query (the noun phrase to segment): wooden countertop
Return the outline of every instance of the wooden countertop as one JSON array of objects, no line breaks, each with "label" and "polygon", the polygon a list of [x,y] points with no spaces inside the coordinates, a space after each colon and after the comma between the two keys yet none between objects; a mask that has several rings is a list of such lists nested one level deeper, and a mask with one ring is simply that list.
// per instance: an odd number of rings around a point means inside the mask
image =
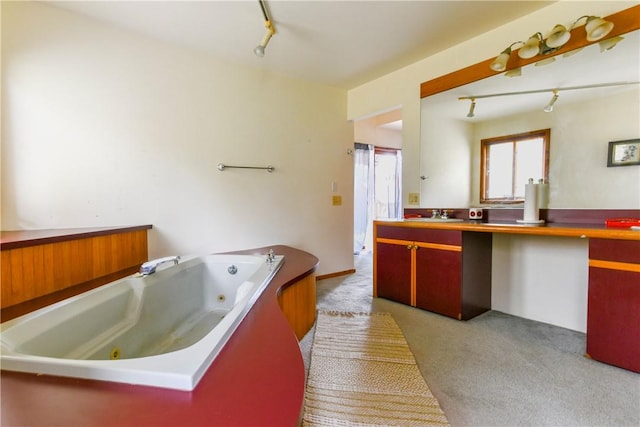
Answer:
[{"label": "wooden countertop", "polygon": [[107,425],[134,426],[186,425],[191,426],[217,425],[224,426],[295,426],[300,419],[305,389],[305,369],[298,341],[281,311],[277,301],[277,291],[314,272],[319,260],[309,253],[286,246],[275,246],[238,252],[249,254],[265,254],[271,247],[276,254],[285,256],[284,263],[269,285],[234,333],[194,391],[188,392],[91,380],[86,380],[1,371],[1,425],[22,425],[35,426],[50,425],[103,426]]},{"label": "wooden countertop", "polygon": [[95,227],[87,228],[50,229],[38,230],[26,230],[4,231],[0,231],[0,250],[7,250],[19,248],[59,242],[112,234],[151,229],[153,225],[140,225],[138,226]]},{"label": "wooden countertop", "polygon": [[617,228],[585,224],[553,223],[546,223],[538,225],[521,224],[513,221],[503,222],[493,221],[488,223],[470,220],[464,220],[460,222],[436,222],[403,220],[373,221],[377,224],[402,227],[425,228],[447,230],[514,234],[584,238],[593,238],[627,240],[640,240],[640,231],[636,231],[625,228]]}]

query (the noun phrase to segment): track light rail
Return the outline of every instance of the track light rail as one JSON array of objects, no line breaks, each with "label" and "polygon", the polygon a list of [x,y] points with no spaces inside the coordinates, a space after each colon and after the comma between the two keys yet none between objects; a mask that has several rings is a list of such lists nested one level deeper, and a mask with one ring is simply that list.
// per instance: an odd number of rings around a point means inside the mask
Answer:
[{"label": "track light rail", "polygon": [[536,93],[553,92],[587,89],[618,86],[640,84],[640,82],[618,82],[588,85],[559,88],[551,88],[535,90],[498,93],[492,94],[467,96],[457,98],[460,100],[469,100],[516,95],[532,94]]}]

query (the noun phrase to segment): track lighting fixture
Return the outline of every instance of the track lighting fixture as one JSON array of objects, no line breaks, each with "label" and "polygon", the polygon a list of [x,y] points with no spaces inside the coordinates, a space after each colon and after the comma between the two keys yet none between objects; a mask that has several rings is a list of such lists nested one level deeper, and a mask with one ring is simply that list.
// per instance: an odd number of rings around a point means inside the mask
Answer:
[{"label": "track lighting fixture", "polygon": [[264,2],[264,0],[259,0],[265,22],[266,31],[260,43],[254,50],[255,55],[259,57],[264,57],[266,47],[269,42],[271,38],[275,33],[275,29],[271,21],[268,16]]},{"label": "track lighting fixture", "polygon": [[548,112],[553,112],[554,105],[559,98],[559,92],[564,91],[569,91],[593,89],[597,88],[623,86],[630,85],[638,85],[640,82],[636,81],[631,81],[629,82],[622,82],[608,83],[588,85],[568,87],[543,89],[524,91],[500,93],[459,97],[458,100],[470,100],[471,102],[470,108],[467,117],[471,118],[475,117],[475,107],[478,99],[522,95],[535,94],[549,92],[553,94],[551,99],[548,104],[544,107],[543,111]]},{"label": "track lighting fixture", "polygon": [[[498,72],[504,71],[510,58],[513,46],[519,45],[518,56],[523,59],[528,59],[536,57],[538,55],[546,55],[559,49],[567,43],[571,36],[571,32],[578,23],[586,18],[585,24],[586,40],[592,42],[600,40],[610,33],[614,26],[613,23],[596,16],[584,15],[579,18],[567,29],[564,25],[558,24],[554,27],[545,39],[540,31],[534,34],[525,41],[518,41],[513,43],[498,55],[490,65],[491,69]],[[609,48],[615,47],[616,40]],[[603,48],[603,51],[608,49]]]},{"label": "track lighting fixture", "polygon": [[555,102],[559,99],[558,90],[554,90],[553,93],[553,95],[550,101],[547,105],[543,110],[545,112],[552,112]]},{"label": "track lighting fixture", "polygon": [[476,102],[475,98],[470,98],[471,102],[469,111],[467,115],[468,118],[472,118],[475,116],[474,112],[476,104]]}]

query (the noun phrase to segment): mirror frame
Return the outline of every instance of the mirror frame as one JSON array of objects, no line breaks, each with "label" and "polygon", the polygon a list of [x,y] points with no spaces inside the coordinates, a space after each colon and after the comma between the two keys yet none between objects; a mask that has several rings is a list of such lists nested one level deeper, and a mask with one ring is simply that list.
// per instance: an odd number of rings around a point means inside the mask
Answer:
[{"label": "mirror frame", "polygon": [[[507,68],[501,72],[495,72],[489,66],[495,57],[422,83],[420,87],[420,99],[495,75],[501,74],[507,71],[539,61],[538,56],[527,59],[520,58],[517,54],[518,50],[514,50],[511,54]],[[605,19],[614,23],[614,29],[606,36],[609,38],[625,34],[640,29],[640,4],[605,17]],[[598,43],[600,41],[590,42],[583,36],[577,33],[584,33],[584,26],[580,26],[571,30],[571,38],[566,44],[546,57],[551,57],[590,45]]]}]

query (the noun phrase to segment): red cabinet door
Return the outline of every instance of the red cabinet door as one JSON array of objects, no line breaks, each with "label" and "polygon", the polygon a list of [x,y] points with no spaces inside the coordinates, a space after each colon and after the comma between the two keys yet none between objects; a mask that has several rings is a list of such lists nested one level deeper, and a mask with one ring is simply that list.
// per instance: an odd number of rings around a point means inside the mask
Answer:
[{"label": "red cabinet door", "polygon": [[589,274],[587,327],[587,342],[586,346],[587,354],[593,359],[630,370],[636,372],[640,372],[640,273],[636,272],[590,267]]},{"label": "red cabinet door", "polygon": [[460,252],[455,251],[427,248],[418,248],[416,254],[416,306],[434,312],[457,319],[461,319],[461,285],[462,257]]},{"label": "red cabinet door", "polygon": [[384,298],[403,303],[411,306],[411,250],[405,245],[400,244],[382,243],[378,242],[376,248],[377,280],[376,284],[378,297]]}]

